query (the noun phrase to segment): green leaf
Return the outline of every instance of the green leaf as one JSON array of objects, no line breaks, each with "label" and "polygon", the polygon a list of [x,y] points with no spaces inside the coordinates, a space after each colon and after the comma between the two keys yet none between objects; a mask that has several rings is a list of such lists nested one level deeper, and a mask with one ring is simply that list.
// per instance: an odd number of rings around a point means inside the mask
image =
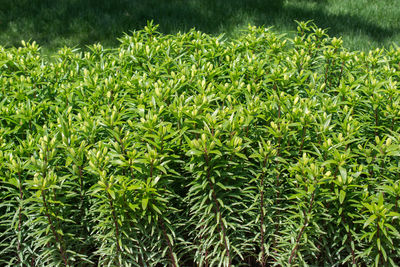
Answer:
[{"label": "green leaf", "polygon": [[158,208],[156,205],[152,204],[151,203],[151,207],[159,214],[163,214],[162,213]]},{"label": "green leaf", "polygon": [[340,204],[342,204],[345,198],[346,194],[347,193],[343,190],[340,190],[339,196],[339,200]]},{"label": "green leaf", "polygon": [[73,161],[74,160],[70,157],[67,157],[66,161],[65,166],[69,166]]},{"label": "green leaf", "polygon": [[115,199],[115,192],[111,189],[107,189],[107,191],[112,198],[114,201]]},{"label": "green leaf", "polygon": [[378,205],[379,207],[383,207],[384,200],[383,195],[383,193],[380,193],[378,197]]},{"label": "green leaf", "polygon": [[222,184],[223,183],[217,182],[216,185],[218,185],[221,189],[226,190],[228,189]]},{"label": "green leaf", "polygon": [[341,177],[344,184],[348,183],[347,182],[347,170],[340,166],[339,168],[340,174]]},{"label": "green leaf", "polygon": [[374,214],[370,216],[365,222],[363,226],[364,229],[366,227],[374,221],[376,220],[377,216]]},{"label": "green leaf", "polygon": [[375,258],[375,267],[378,267],[379,265],[380,254],[378,253]]},{"label": "green leaf", "polygon": [[143,197],[145,198],[142,198],[142,206],[143,210],[146,210],[148,203],[149,199],[147,197]]},{"label": "green leaf", "polygon": [[138,204],[136,204],[128,203],[128,206],[134,211],[138,208]]}]

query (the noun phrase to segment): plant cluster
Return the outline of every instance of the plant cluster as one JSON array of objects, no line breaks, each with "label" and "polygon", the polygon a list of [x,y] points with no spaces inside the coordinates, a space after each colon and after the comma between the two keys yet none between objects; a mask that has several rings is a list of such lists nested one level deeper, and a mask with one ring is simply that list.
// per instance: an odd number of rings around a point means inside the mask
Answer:
[{"label": "plant cluster", "polygon": [[44,60],[36,43],[23,43],[21,48],[0,49],[0,265],[41,266],[286,266],[397,265],[400,261],[399,207],[400,201],[400,52],[399,48],[379,49],[368,52],[350,52],[343,48],[341,39],[328,37],[327,32],[308,23],[299,23],[297,36],[292,39],[275,34],[268,29],[253,27],[234,40],[210,36],[193,30],[185,34],[163,35],[157,32],[157,27],[149,23],[145,29],[122,37],[118,49],[105,49],[97,43],[84,53],[68,48],[62,48],[52,60]]}]

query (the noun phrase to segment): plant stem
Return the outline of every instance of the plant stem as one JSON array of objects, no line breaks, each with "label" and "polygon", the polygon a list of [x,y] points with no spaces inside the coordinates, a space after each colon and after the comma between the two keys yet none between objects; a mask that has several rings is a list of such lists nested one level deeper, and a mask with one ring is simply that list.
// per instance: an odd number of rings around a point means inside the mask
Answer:
[{"label": "plant stem", "polygon": [[[165,239],[167,243],[169,251],[171,263],[173,267],[175,267],[177,266],[173,253],[172,246],[169,239],[164,225],[164,221],[162,216],[160,216],[160,221],[161,229],[163,233]],[[150,178],[153,178],[154,165],[154,161],[153,158],[150,162],[150,169],[149,174]]]},{"label": "plant stem", "polygon": [[[279,185],[280,187],[280,176],[281,172],[278,170],[276,177],[276,187],[277,191],[276,196],[276,201],[275,206],[278,206],[280,202],[279,200],[280,196]],[[278,222],[275,226],[275,237],[273,243],[273,247],[276,248],[276,236],[279,230],[280,226],[279,219]],[[278,157],[280,156],[281,142],[281,137],[279,137],[278,142],[277,154],[275,155]],[[277,219],[280,215],[280,210],[278,209],[276,213],[276,214]],[[280,165],[278,165],[277,170],[279,166]]]},{"label": "plant stem", "polygon": [[177,267],[174,256],[173,255],[172,246],[169,239],[165,229],[164,222],[162,217],[160,217],[160,222],[163,234],[168,246],[170,257],[171,263],[173,267]]},{"label": "plant stem", "polygon": [[263,230],[264,222],[264,213],[263,209],[264,205],[264,197],[263,186],[264,178],[265,174],[264,169],[266,166],[267,161],[268,157],[264,160],[263,164],[263,168],[262,173],[260,179],[260,217],[261,215],[260,222],[260,231],[261,239],[260,244],[262,257],[261,259],[261,263],[262,267],[265,267],[265,257],[264,238],[264,228]]},{"label": "plant stem", "polygon": [[113,221],[115,228],[115,238],[117,251],[117,255],[119,254],[121,250],[119,244],[119,228],[116,215],[115,210],[113,203],[112,198],[108,191],[107,190],[107,195],[109,202],[110,207],[112,214]]},{"label": "plant stem", "polygon": [[84,208],[83,204],[84,204],[85,193],[83,189],[83,169],[81,164],[78,168],[79,172],[79,176],[80,190],[80,210],[82,221],[81,220],[82,224],[83,224],[85,216],[84,212]]},{"label": "plant stem", "polygon": [[[328,59],[327,68],[326,66],[325,73],[325,80],[326,88],[328,86],[327,81],[328,83],[328,73],[330,65],[330,59]],[[325,89],[324,90],[325,92]]]},{"label": "plant stem", "polygon": [[[19,185],[19,189],[20,199],[18,215],[18,232],[21,233],[22,217],[21,215],[22,207],[23,196],[22,185],[21,173],[19,172],[18,171]],[[17,243],[17,247],[18,255],[20,255],[21,253],[21,244],[20,239],[18,236]],[[22,263],[22,259],[19,258],[19,256],[18,256],[18,260],[21,264]]]},{"label": "plant stem", "polygon": [[[350,232],[350,228],[349,231],[346,230],[348,238],[347,240],[350,242],[350,247],[352,258],[352,264],[355,265],[356,263],[355,255],[355,251],[353,249],[351,245],[353,242],[352,236]],[[347,222],[343,214],[343,213],[342,211],[341,217],[344,225],[347,225]]]},{"label": "plant stem", "polygon": [[336,87],[337,87],[341,84],[340,83],[342,76],[345,62],[343,61],[342,60],[341,67],[339,75],[338,80]]},{"label": "plant stem", "polygon": [[[208,258],[207,260],[208,255],[208,251],[206,247],[205,249],[205,267],[208,267],[209,263],[208,265]],[[201,229],[202,230],[204,229],[203,220],[204,222],[203,218],[200,223],[202,224]],[[201,235],[200,238],[200,245],[201,243],[202,238],[203,240],[203,235]]]},{"label": "plant stem", "polygon": [[205,155],[204,155],[207,166],[207,179],[212,192],[213,199],[215,203],[215,211],[218,222],[218,216],[220,219],[220,226],[222,233],[225,247],[228,259],[228,267],[232,266],[231,265],[231,261],[230,252],[227,242],[225,228],[222,219],[222,215],[220,211],[219,204],[216,195],[215,191],[214,186],[211,180],[211,170],[210,161],[207,150],[205,150]]},{"label": "plant stem", "polygon": [[65,266],[68,266],[68,260],[66,255],[61,241],[54,227],[54,225],[50,215],[49,210],[46,199],[46,195],[45,197],[46,190],[43,190],[41,191],[43,203],[45,208],[45,214],[48,220],[49,225],[55,239],[58,244],[59,242],[59,248],[61,256],[64,262]]},{"label": "plant stem", "polygon": [[299,150],[299,154],[301,157],[301,153],[303,149],[305,136],[306,130],[306,125],[304,125],[302,130],[302,134],[301,145]]},{"label": "plant stem", "polygon": [[305,229],[308,225],[309,220],[307,216],[308,215],[310,214],[313,206],[315,195],[315,189],[312,194],[309,206],[309,208],[306,214],[306,218],[304,223],[296,239],[296,243],[294,248],[292,249],[291,254],[289,260],[289,266],[295,258],[296,256],[296,252],[299,246],[299,243],[303,234],[305,230]]},{"label": "plant stem", "polygon": [[[383,257],[381,249],[378,248],[379,256],[380,256],[379,261],[379,262],[383,264]],[[377,239],[380,239],[380,229],[378,221],[377,222],[376,224],[377,228]]]},{"label": "plant stem", "polygon": [[278,112],[277,116],[279,120],[281,116],[281,110],[280,97],[276,83],[275,82],[273,88],[277,95],[278,99]]},{"label": "plant stem", "polygon": [[377,126],[378,128],[379,121],[378,108],[376,108],[375,111],[375,128],[376,126],[375,132],[375,136],[378,136],[378,132],[376,131],[378,131]]}]

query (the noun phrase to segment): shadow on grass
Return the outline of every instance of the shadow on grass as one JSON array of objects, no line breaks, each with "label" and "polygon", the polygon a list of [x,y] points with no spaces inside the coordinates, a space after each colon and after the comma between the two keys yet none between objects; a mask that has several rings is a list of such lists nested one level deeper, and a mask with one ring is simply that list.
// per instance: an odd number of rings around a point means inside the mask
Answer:
[{"label": "shadow on grass", "polygon": [[285,11],[289,17],[293,17],[300,21],[304,21],[312,19],[317,26],[321,28],[327,28],[330,35],[340,36],[346,33],[360,33],[368,36],[378,42],[382,42],[391,37],[400,30],[400,29],[391,29],[382,27],[361,17],[342,14],[335,15],[327,13],[324,7],[321,6],[312,10],[308,10],[296,7],[288,8]]},{"label": "shadow on grass", "polygon": [[155,24],[160,24],[160,31],[164,33],[175,33],[179,31],[186,31],[194,27],[199,30],[212,34],[226,33],[230,36],[249,23],[257,25],[274,26],[278,29],[295,29],[294,20],[313,20],[320,27],[329,29],[329,33],[333,35],[342,35],[348,33],[357,33],[368,36],[378,42],[382,42],[394,35],[399,29],[384,28],[373,23],[362,17],[346,14],[330,14],[326,9],[326,0],[307,0],[297,1],[287,0],[284,4],[283,0],[232,0],[228,1],[218,0],[76,0],[0,0],[0,44],[8,46],[19,45],[21,39],[31,39],[52,50],[64,45],[85,47],[85,45],[100,42],[106,46],[112,46],[118,44],[116,38],[121,36],[123,32],[127,32],[143,28],[148,20],[154,20]]}]

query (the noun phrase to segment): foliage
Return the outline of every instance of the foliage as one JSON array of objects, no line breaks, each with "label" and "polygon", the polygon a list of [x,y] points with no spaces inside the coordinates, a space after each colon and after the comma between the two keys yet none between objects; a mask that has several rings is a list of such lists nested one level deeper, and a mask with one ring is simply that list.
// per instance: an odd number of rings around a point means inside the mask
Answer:
[{"label": "foliage", "polygon": [[352,53],[343,48],[341,39],[328,37],[325,31],[309,23],[298,23],[298,35],[292,39],[275,34],[268,29],[253,27],[232,42],[191,30],[186,34],[162,35],[150,22],[145,29],[122,37],[118,49],[105,49],[98,43],[84,53],[68,48],[61,49],[50,63],[40,57],[40,48],[34,43],[24,43],[21,48],[0,49],[0,215],[0,265],[43,266],[166,266],[220,266],[321,265],[342,266],[396,265],[400,260],[399,208],[400,186],[400,89],[400,50],[395,48]]}]

